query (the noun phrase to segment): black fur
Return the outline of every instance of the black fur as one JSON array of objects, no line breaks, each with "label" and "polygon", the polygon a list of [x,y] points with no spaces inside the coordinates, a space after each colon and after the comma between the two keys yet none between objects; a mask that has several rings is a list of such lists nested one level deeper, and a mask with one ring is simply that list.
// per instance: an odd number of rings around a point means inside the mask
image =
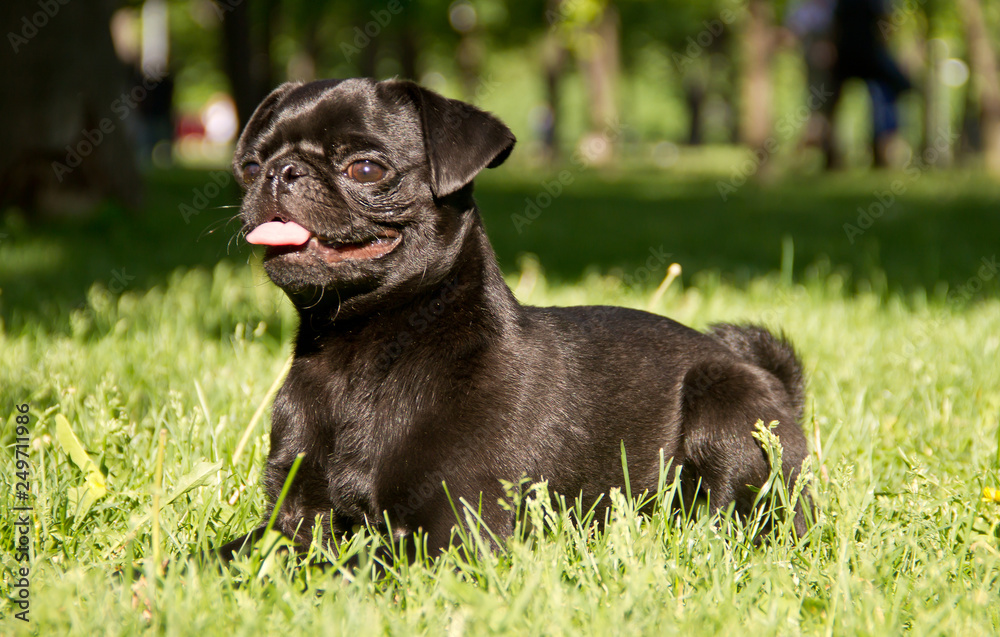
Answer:
[{"label": "black fur", "polygon": [[[247,230],[271,220],[295,221],[317,235],[355,241],[398,232],[402,240],[394,250],[377,258],[329,263],[314,242],[299,250],[269,248],[264,263],[270,277],[289,294],[302,317],[291,370],[274,403],[265,489],[273,506],[297,453],[305,458],[277,519],[277,528],[301,544],[309,543],[317,515],[326,532],[345,533],[365,522],[384,527],[386,513],[396,536],[424,530],[431,550],[447,547],[456,521],[441,482],[456,501],[481,502],[483,519],[498,536],[510,534],[514,518],[496,502],[503,496],[500,480],[547,479],[552,490],[589,504],[623,482],[619,445],[624,441],[633,493],[656,489],[660,452],[683,468],[682,479],[709,492],[713,510],[731,505],[747,515],[754,499],[750,486],[760,486],[770,473],[764,452],[751,436],[756,420],[781,422],[776,431],[784,445],[785,479],[793,481],[808,449],[800,427],[803,398],[802,370],[790,345],[759,327],[714,326],[707,335],[655,314],[614,307],[539,308],[520,305],[506,286],[472,198],[472,178],[482,169],[500,164],[510,152],[515,139],[501,122],[485,112],[402,81],[347,80],[283,85],[263,102],[242,134],[233,164],[238,176],[249,161],[260,164],[260,176],[247,186],[242,213]],[[386,176],[376,184],[357,184],[346,177],[346,165],[361,158],[376,161],[386,168]],[[227,557],[247,539],[242,537],[220,550]],[[801,513],[794,522],[798,533],[805,531]]]}]

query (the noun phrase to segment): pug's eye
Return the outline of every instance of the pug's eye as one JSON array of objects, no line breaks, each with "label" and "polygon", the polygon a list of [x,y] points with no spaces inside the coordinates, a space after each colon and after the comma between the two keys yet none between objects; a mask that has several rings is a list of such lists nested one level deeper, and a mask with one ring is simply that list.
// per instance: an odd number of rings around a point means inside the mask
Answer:
[{"label": "pug's eye", "polygon": [[361,160],[353,163],[348,166],[345,172],[346,176],[356,182],[367,184],[374,183],[382,179],[385,175],[386,169],[377,163],[367,160]]},{"label": "pug's eye", "polygon": [[241,174],[243,182],[248,185],[253,182],[260,171],[260,165],[255,162],[249,162],[244,164],[242,168]]}]

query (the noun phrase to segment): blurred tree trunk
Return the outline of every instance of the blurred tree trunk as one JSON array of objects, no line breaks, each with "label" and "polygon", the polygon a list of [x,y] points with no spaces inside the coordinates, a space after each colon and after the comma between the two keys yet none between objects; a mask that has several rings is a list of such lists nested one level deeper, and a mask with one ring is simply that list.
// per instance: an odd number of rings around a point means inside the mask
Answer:
[{"label": "blurred tree trunk", "polygon": [[559,93],[567,62],[568,53],[561,39],[550,30],[543,43],[543,50],[542,54],[546,104],[544,118],[539,124],[540,132],[544,148],[543,152],[545,160],[550,163],[557,161],[559,156],[559,112],[560,106]]},{"label": "blurred tree trunk", "polygon": [[475,101],[481,82],[481,74],[486,52],[482,37],[477,28],[462,34],[456,48],[455,56],[463,91],[464,98],[468,101]]},{"label": "blurred tree trunk", "polygon": [[619,36],[620,22],[617,10],[610,1],[604,8],[599,18],[585,31],[579,53],[582,68],[587,87],[590,125],[591,130],[587,137],[595,142],[589,145],[588,158],[595,163],[603,163],[611,158],[615,141],[621,132],[616,103],[618,82],[620,70],[619,51],[620,40]]},{"label": "blurred tree trunk", "polygon": [[982,151],[982,139],[979,120],[975,113],[976,107],[971,88],[964,91],[960,136],[956,150],[956,158],[964,164],[972,155],[979,155]]},{"label": "blurred tree trunk", "polygon": [[763,148],[772,131],[772,106],[773,86],[771,68],[775,45],[774,17],[772,3],[765,0],[749,0],[746,20],[743,26],[742,49],[742,71],[740,115],[741,141],[755,150]]},{"label": "blurred tree trunk", "polygon": [[0,84],[6,88],[0,109],[0,204],[16,204],[29,211],[64,215],[87,213],[107,197],[135,209],[141,204],[141,184],[130,132],[138,117],[136,110],[149,91],[141,84],[129,86],[127,69],[116,57],[111,40],[110,21],[114,2],[53,3],[46,12],[36,3],[0,2],[0,27],[7,38],[0,59]]},{"label": "blurred tree trunk", "polygon": [[990,172],[1000,175],[1000,81],[996,56],[990,41],[980,0],[959,0],[957,7],[962,20],[968,45],[971,79],[970,90],[976,91],[979,103],[980,132],[982,136],[985,165]]},{"label": "blurred tree trunk", "polygon": [[419,39],[416,30],[410,25],[406,23],[401,30],[399,36],[399,41],[400,61],[402,69],[401,77],[409,79],[418,80],[418,71],[417,62],[419,55]]},{"label": "blurred tree trunk", "polygon": [[704,140],[704,107],[707,95],[707,90],[700,78],[685,78],[683,85],[686,106],[689,114],[689,127],[687,143],[692,146],[697,146],[702,144]]},{"label": "blurred tree trunk", "polygon": [[562,13],[562,0],[546,0],[544,17],[547,27],[541,50],[545,105],[540,119],[535,122],[537,132],[542,142],[542,160],[554,165],[560,158],[560,91],[570,58],[569,43],[559,21],[566,18]]},{"label": "blurred tree trunk", "polygon": [[711,66],[710,60],[704,60],[711,55],[708,51],[706,54],[696,59],[691,60],[683,74],[681,81],[685,104],[688,114],[688,129],[687,144],[694,146],[701,145],[704,141],[704,110],[708,95]]},{"label": "blurred tree trunk", "polygon": [[[738,122],[734,124],[732,114],[735,110],[733,104],[738,102],[731,87],[739,84],[739,73],[734,71],[736,65],[732,62],[731,41],[731,33],[728,27],[720,27],[720,31],[714,32],[712,41],[699,56],[685,59],[682,84],[689,120],[687,144],[695,146],[705,142],[706,108],[710,95],[715,95],[721,98],[725,113],[725,124],[729,138],[732,143],[739,143]],[[726,78],[722,83],[718,78]]]},{"label": "blurred tree trunk", "polygon": [[270,45],[272,19],[277,5],[275,0],[264,0],[265,18],[260,30],[260,37],[255,37],[250,10],[254,3],[249,0],[239,2],[216,0],[216,7],[222,19],[224,54],[224,65],[241,125],[245,124],[257,106],[272,88]]},{"label": "blurred tree trunk", "polygon": [[[941,69],[947,55],[947,48],[942,41],[932,38],[930,32],[925,32],[923,46],[925,53],[925,75],[922,87],[924,105],[923,136],[921,154],[933,167],[946,167],[951,161],[951,145],[948,141],[950,130],[950,117],[948,95],[942,82]],[[927,21],[928,29],[933,17],[928,9]]]}]

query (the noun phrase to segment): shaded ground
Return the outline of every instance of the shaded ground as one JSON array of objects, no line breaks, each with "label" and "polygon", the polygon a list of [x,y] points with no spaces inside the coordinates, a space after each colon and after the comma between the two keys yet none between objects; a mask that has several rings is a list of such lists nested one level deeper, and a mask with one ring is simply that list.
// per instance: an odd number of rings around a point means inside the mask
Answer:
[{"label": "shaded ground", "polygon": [[[529,174],[509,167],[484,174],[477,184],[477,198],[504,270],[516,270],[520,254],[535,253],[551,281],[576,281],[589,269],[615,273],[647,285],[656,285],[671,261],[682,263],[686,280],[699,271],[715,271],[736,284],[781,269],[783,245],[794,248],[794,272],[799,278],[807,268],[841,271],[857,286],[908,292],[925,289],[931,296],[952,300],[997,295],[996,255],[1000,252],[1000,184],[965,173],[887,173],[792,177],[764,187],[751,182],[732,191],[729,176],[695,176],[646,170],[620,174],[567,173],[558,188],[556,175]],[[133,217],[111,206],[87,222],[62,221],[28,226],[16,215],[7,215],[0,225],[0,316],[10,331],[31,322],[50,329],[62,324],[69,311],[85,302],[87,289],[98,282],[113,292],[145,289],[163,283],[176,268],[211,267],[222,258],[245,263],[249,248],[230,241],[238,224],[226,222],[238,211],[239,191],[232,183],[217,190],[210,172],[176,170],[151,174],[144,213]]]}]

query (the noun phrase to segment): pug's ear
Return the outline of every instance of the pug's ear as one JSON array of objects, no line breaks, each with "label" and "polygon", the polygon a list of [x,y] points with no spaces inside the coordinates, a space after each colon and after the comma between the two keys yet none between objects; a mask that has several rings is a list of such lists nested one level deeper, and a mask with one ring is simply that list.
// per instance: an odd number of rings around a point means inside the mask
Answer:
[{"label": "pug's ear", "polygon": [[498,166],[504,162],[512,150],[516,140],[510,129],[494,116],[467,103],[447,98],[407,80],[392,80],[384,83],[392,90],[401,92],[412,102],[420,116],[426,153],[431,171],[431,183],[433,194],[439,198],[455,192],[471,182],[481,170]]}]

